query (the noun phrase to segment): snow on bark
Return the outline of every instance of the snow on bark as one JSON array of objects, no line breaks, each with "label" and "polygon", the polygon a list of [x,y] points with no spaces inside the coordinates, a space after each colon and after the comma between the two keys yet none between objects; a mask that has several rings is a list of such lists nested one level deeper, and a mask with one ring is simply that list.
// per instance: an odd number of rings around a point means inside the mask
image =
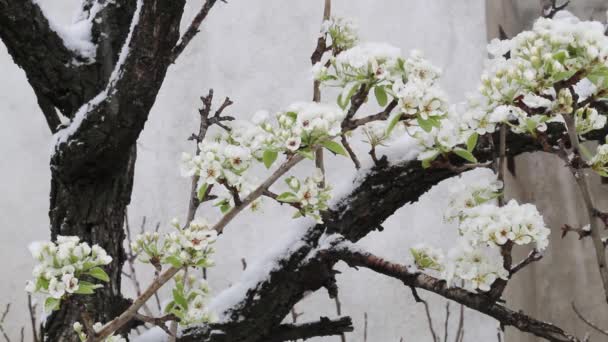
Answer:
[{"label": "snow on bark", "polygon": [[[126,38],[113,71],[108,81],[106,88],[88,102],[81,106],[74,116],[74,118],[68,126],[55,133],[53,137],[52,150],[51,155],[57,151],[57,147],[61,144],[67,142],[70,137],[77,131],[89,112],[113,94],[116,82],[119,80],[122,74],[122,68],[129,54],[130,49],[130,45],[135,28],[138,24],[142,6],[143,6],[143,0],[138,0],[136,8],[131,23],[129,32]],[[101,6],[97,2],[91,9],[89,19],[94,17],[93,12],[101,10]]]}]

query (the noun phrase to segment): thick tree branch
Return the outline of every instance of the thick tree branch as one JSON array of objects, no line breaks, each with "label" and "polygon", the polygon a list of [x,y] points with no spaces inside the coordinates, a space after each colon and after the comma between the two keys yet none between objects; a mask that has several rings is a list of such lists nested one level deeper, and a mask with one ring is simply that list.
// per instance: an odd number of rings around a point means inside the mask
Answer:
[{"label": "thick tree branch", "polygon": [[[184,50],[191,41],[196,35],[199,31],[200,26],[210,11],[217,1],[218,0],[206,0],[204,4],[194,18],[192,22],[185,32],[177,45],[173,48],[171,57],[171,61],[174,63]],[[220,1],[226,2],[225,0]]]},{"label": "thick tree branch", "polygon": [[265,341],[270,342],[293,341],[301,339],[306,339],[314,337],[327,336],[338,336],[345,332],[351,332],[354,330],[351,318],[349,317],[343,317],[333,320],[326,317],[321,317],[319,321],[303,323],[301,324],[284,324],[280,325],[274,330],[270,334]]},{"label": "thick tree branch", "polygon": [[539,321],[520,312],[513,311],[497,303],[485,294],[473,293],[457,287],[449,287],[445,281],[419,272],[410,272],[406,266],[393,263],[369,253],[360,251],[354,251],[346,247],[339,247],[320,254],[323,256],[344,261],[351,267],[364,267],[379,273],[402,281],[404,285],[429,291],[455,301],[470,308],[486,314],[496,319],[504,326],[512,326],[524,332],[528,332],[551,341],[562,342],[579,342],[580,340],[549,323]]}]

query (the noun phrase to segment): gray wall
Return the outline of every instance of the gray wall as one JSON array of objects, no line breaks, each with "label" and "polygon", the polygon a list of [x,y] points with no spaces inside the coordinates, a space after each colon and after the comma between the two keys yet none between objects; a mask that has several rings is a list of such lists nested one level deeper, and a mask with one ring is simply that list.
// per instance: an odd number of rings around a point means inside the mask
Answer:
[{"label": "gray wall", "polygon": [[[311,98],[311,87],[309,57],[315,43],[322,13],[322,1],[284,0],[232,0],[227,4],[219,3],[203,26],[203,30],[169,72],[145,129],[139,140],[134,194],[129,212],[132,226],[137,226],[144,215],[152,225],[159,221],[164,228],[172,217],[185,217],[189,181],[180,177],[177,165],[181,151],[190,151],[194,148],[186,139],[197,125],[198,97],[213,87],[217,97],[230,96],[235,102],[230,113],[245,119],[258,109],[278,110],[292,102]],[[13,309],[7,320],[9,333],[14,337],[26,320],[24,283],[29,277],[32,261],[26,248],[29,241],[48,238],[49,151],[51,138],[22,71],[13,64],[4,47],[0,43],[0,111],[5,122],[0,127],[0,151],[3,157],[0,173],[0,213],[4,234],[0,243],[0,260],[4,261],[0,281],[1,304],[12,301]],[[464,92],[475,89],[485,52],[485,9],[483,0],[426,0],[398,1],[335,0],[333,9],[336,15],[353,17],[359,24],[363,40],[386,41],[402,48],[405,53],[414,48],[422,49],[430,60],[444,69],[443,84],[453,100],[463,99]],[[354,271],[342,267],[344,273],[339,276],[343,314],[353,315],[356,331],[348,337],[349,341],[362,341],[364,312],[368,314],[368,341],[430,341],[423,309],[414,303],[409,291],[397,282],[364,270]],[[238,280],[241,270],[241,258],[253,261],[288,233],[291,225],[290,212],[269,204],[262,214],[244,214],[230,226],[217,245],[217,266],[209,272],[212,287],[216,293]],[[434,189],[416,204],[404,208],[386,222],[384,232],[371,234],[361,242],[366,248],[396,261],[409,261],[408,248],[422,240],[447,247],[455,234],[454,229],[442,223],[440,212],[445,203],[444,185]],[[487,341],[496,339],[496,324],[492,320],[467,311],[465,341]],[[335,315],[334,303],[328,299],[323,290],[297,305],[297,310],[304,313],[300,320],[316,320],[319,315]],[[348,160],[331,158],[328,163],[329,180],[338,187],[343,186],[354,173]],[[78,0],[48,0],[42,4],[59,20],[67,22]],[[437,331],[442,331],[445,302],[429,293],[421,293],[431,304]],[[189,1],[184,26],[192,17],[201,1]],[[140,268],[143,283],[152,275],[150,268]],[[215,211],[205,208],[200,214],[212,219],[217,218]],[[456,306],[452,305],[452,323],[456,316]],[[363,150],[359,150],[362,158],[368,157]]]}]

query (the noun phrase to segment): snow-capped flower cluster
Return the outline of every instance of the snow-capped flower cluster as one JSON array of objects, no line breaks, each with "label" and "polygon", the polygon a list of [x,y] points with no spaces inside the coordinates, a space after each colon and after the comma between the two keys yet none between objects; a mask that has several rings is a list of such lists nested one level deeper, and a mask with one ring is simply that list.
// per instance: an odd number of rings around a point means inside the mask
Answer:
[{"label": "snow-capped flower cluster", "polygon": [[597,110],[586,105],[585,107],[578,109],[575,114],[575,120],[577,133],[581,135],[585,134],[594,130],[602,129],[606,125],[607,117],[604,115],[599,114]]},{"label": "snow-capped flower cluster", "polygon": [[342,51],[353,47],[358,41],[357,27],[350,18],[333,17],[323,22],[321,28],[321,33],[325,35],[329,38],[327,44],[331,44],[332,50],[337,51]]},{"label": "snow-capped flower cluster", "polygon": [[[77,334],[81,342],[87,341],[88,336],[87,335],[83,330],[83,325],[79,322],[75,322],[73,325],[73,329]],[[123,337],[119,335],[117,336],[116,336],[112,334],[104,339],[103,342],[124,342],[128,341]],[[93,328],[95,332],[99,332],[103,327],[103,323],[97,322],[93,324]]]},{"label": "snow-capped flower cluster", "polygon": [[212,245],[215,241],[217,237],[217,232],[209,227],[205,220],[197,219],[191,222],[187,228],[181,228],[178,222],[174,220],[173,224],[175,231],[163,235],[161,240],[161,234],[148,232],[136,237],[131,246],[133,252],[137,254],[140,261],[146,263],[150,263],[158,268],[161,264],[169,264],[176,268],[180,268],[185,266],[202,267],[209,267],[214,264],[210,257],[214,251]]},{"label": "snow-capped flower cluster", "polygon": [[604,177],[608,177],[608,143],[597,146],[596,153],[588,162],[592,170],[599,174],[600,176]]},{"label": "snow-capped flower cluster", "polygon": [[285,180],[290,190],[281,194],[277,197],[277,201],[294,204],[298,210],[294,216],[294,218],[302,216],[308,216],[313,218],[319,223],[323,223],[320,213],[328,209],[328,202],[331,197],[331,188],[328,186],[319,187],[323,180],[323,175],[321,170],[317,169],[312,177],[307,177],[303,182],[295,177],[289,177]]},{"label": "snow-capped flower cluster", "polygon": [[452,249],[448,254],[444,269],[441,274],[443,279],[451,286],[459,284],[460,281],[464,281],[464,286],[470,290],[489,291],[493,283],[498,279],[502,279],[507,280],[509,273],[503,266],[503,259],[497,249],[488,248],[487,246],[477,246],[473,247],[465,244]]},{"label": "snow-capped flower cluster", "polygon": [[184,326],[194,324],[214,322],[216,318],[214,314],[207,310],[207,301],[210,290],[205,280],[191,275],[184,276],[184,272],[180,272],[174,277],[175,285],[173,292],[173,300],[167,304],[164,310],[166,314],[175,314],[179,319],[179,323]]},{"label": "snow-capped flower cluster", "polygon": [[46,311],[51,311],[59,308],[61,300],[72,294],[93,294],[95,289],[103,286],[82,280],[83,277],[94,278],[105,282],[109,281],[109,277],[100,266],[108,265],[113,259],[98,245],[89,246],[87,242],[81,242],[78,236],[58,236],[56,242],[36,242],[31,244],[29,248],[34,258],[38,263],[33,270],[34,281],[27,281],[26,291],[32,293],[41,293],[46,297],[44,306]]},{"label": "snow-capped flower cluster", "polygon": [[[418,138],[423,149],[419,159],[428,163],[441,154],[452,151],[473,163],[472,155],[462,151],[458,145],[462,145],[474,134],[482,135],[494,132],[499,124],[507,124],[514,133],[535,135],[546,130],[548,122],[562,122],[561,115],[570,115],[573,111],[575,99],[581,100],[608,89],[608,40],[600,23],[580,21],[572,17],[557,19],[539,19],[531,31],[522,32],[511,40],[492,40],[487,49],[493,57],[488,61],[477,93],[470,95],[465,108],[451,108],[449,113],[438,120],[420,124],[425,130],[413,134]],[[588,108],[577,112],[578,129],[581,134],[604,127],[606,118],[592,109]],[[558,84],[567,80],[574,85],[575,95],[567,88]],[[467,146],[468,152],[473,146]]]},{"label": "snow-capped flower cluster", "polygon": [[460,221],[458,229],[460,234],[473,246],[480,244],[495,245],[503,245],[509,241],[519,245],[535,243],[538,250],[544,250],[548,245],[548,237],[551,231],[546,227],[542,217],[534,205],[530,204],[520,204],[515,200],[510,200],[507,204],[501,207],[491,203],[486,203],[464,210],[464,218]]},{"label": "snow-capped flower cluster", "polygon": [[488,291],[493,282],[498,278],[507,279],[508,271],[504,269],[503,260],[498,247],[510,242],[519,245],[534,243],[537,250],[542,251],[547,247],[550,230],[546,226],[536,207],[530,204],[520,204],[512,200],[502,207],[495,204],[494,199],[501,194],[502,183],[493,178],[482,178],[467,184],[459,179],[450,190],[448,208],[445,214],[446,220],[458,222],[459,239],[456,247],[448,253],[448,258],[444,257],[441,251],[427,246],[418,246],[411,249],[415,264],[420,269],[426,269],[441,272],[441,275],[451,286],[461,280],[465,282],[465,286],[473,290]]},{"label": "snow-capped flower cluster", "polygon": [[464,219],[466,214],[466,210],[493,200],[500,196],[503,186],[502,182],[492,178],[482,177],[477,179],[465,181],[461,178],[456,179],[455,183],[449,188],[448,201],[448,207],[444,213],[444,217],[446,221],[450,222]]}]

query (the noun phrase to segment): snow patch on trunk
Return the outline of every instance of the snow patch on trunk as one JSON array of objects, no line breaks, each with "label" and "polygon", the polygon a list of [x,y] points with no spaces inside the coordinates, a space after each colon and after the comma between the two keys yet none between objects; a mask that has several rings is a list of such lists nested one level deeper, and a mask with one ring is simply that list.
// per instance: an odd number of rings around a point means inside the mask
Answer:
[{"label": "snow patch on trunk", "polygon": [[[109,97],[115,90],[114,88],[116,83],[120,78],[123,72],[122,68],[130,52],[130,45],[135,28],[139,21],[141,9],[143,5],[143,0],[138,0],[137,5],[130,27],[129,33],[123,45],[117,62],[108,81],[106,88],[88,102],[81,106],[74,116],[74,118],[68,126],[55,133],[53,137],[52,150],[51,154],[53,155],[57,150],[59,144],[67,142],[70,137],[76,132],[86,118],[87,114]],[[97,4],[94,6],[102,6]],[[91,9],[92,14],[93,9]]]}]

